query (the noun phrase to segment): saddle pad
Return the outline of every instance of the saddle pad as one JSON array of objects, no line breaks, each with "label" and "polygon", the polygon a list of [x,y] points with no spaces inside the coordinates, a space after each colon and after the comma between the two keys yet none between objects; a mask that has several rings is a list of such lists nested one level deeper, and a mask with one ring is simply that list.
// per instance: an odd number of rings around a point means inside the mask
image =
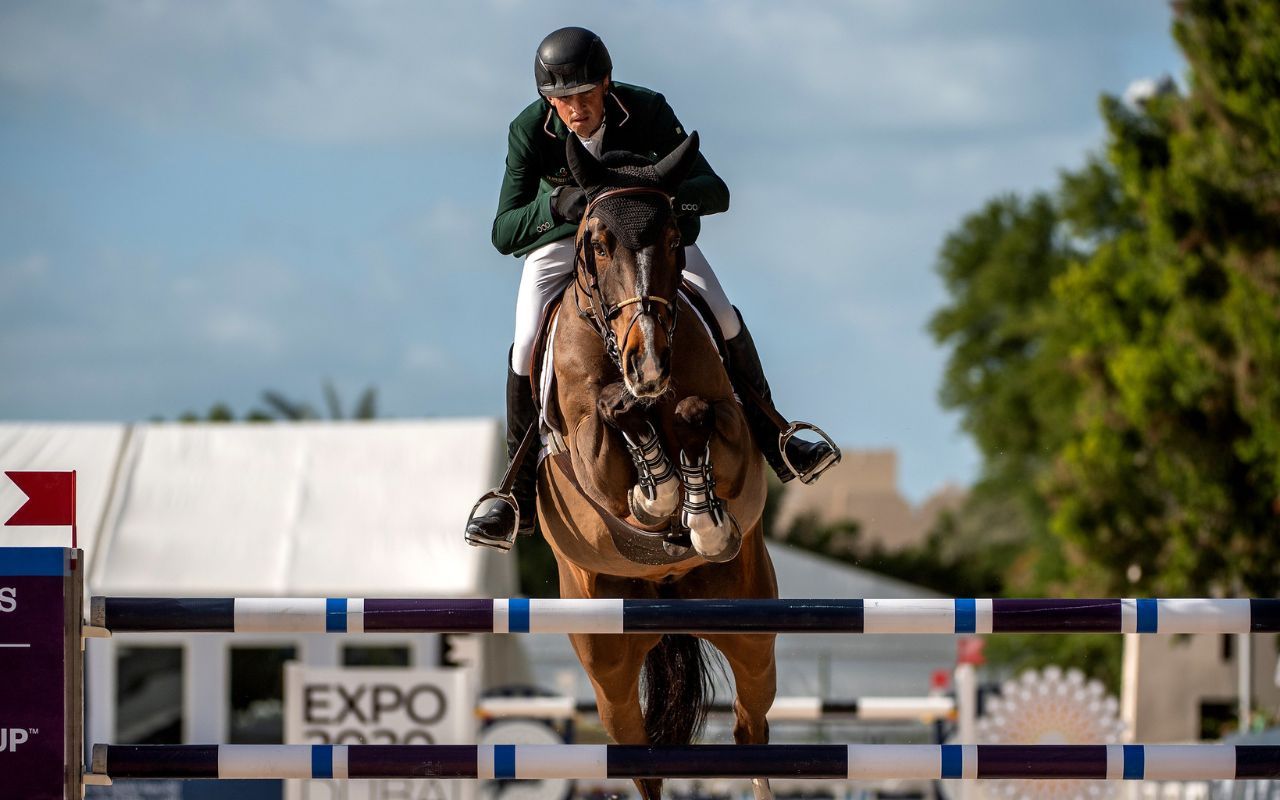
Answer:
[{"label": "saddle pad", "polygon": [[563,439],[563,427],[556,413],[549,411],[557,407],[554,395],[555,384],[554,361],[554,339],[558,327],[559,303],[549,311],[544,342],[544,346],[540,361],[540,368],[537,372],[537,390],[539,420],[541,428],[542,449],[539,454],[540,461],[552,448],[554,436]]}]

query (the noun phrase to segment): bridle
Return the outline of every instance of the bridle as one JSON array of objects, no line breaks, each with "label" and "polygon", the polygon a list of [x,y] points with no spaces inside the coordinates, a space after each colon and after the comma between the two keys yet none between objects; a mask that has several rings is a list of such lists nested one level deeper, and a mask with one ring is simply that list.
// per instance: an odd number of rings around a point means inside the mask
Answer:
[{"label": "bridle", "polygon": [[[662,189],[651,187],[624,187],[604,191],[589,202],[584,211],[577,231],[575,243],[575,300],[579,316],[590,323],[592,328],[604,341],[606,352],[620,372],[625,375],[617,337],[609,323],[628,306],[639,305],[640,309],[629,322],[622,337],[625,342],[637,320],[646,315],[651,315],[660,321],[656,305],[664,306],[669,320],[666,329],[668,341],[673,341],[678,317],[678,304],[663,297],[652,295],[631,297],[613,305],[607,303],[600,289],[590,231],[587,224],[593,210],[603,200],[626,195],[656,195],[662,197],[670,207],[673,196]],[[584,310],[581,298],[583,291],[590,296],[590,304]],[[679,268],[683,270],[684,252],[680,248],[677,256]],[[583,285],[584,274],[587,284]]]}]

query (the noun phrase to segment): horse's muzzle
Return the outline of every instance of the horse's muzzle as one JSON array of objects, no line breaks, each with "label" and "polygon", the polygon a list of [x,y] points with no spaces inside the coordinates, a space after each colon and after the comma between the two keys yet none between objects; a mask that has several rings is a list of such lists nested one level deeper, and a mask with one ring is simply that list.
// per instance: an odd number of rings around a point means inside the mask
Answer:
[{"label": "horse's muzzle", "polygon": [[634,382],[626,381],[626,385],[631,394],[639,400],[654,400],[666,393],[669,388],[670,383],[669,378],[664,378],[659,380]]},{"label": "horse's muzzle", "polygon": [[654,357],[652,347],[634,348],[624,358],[625,369],[624,382],[629,392],[638,399],[654,399],[665,393],[670,387],[670,354],[669,349],[664,348],[660,357]]}]

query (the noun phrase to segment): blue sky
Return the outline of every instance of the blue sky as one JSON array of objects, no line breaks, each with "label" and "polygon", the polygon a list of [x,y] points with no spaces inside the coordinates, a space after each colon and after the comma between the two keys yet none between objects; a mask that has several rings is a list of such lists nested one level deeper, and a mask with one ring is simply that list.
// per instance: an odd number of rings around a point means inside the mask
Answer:
[{"label": "blue sky", "polygon": [[520,263],[496,253],[488,242],[510,119],[534,97],[530,62],[541,36],[562,25],[583,24],[601,34],[614,57],[616,78],[664,91],[686,128],[700,130],[705,154],[732,189],[732,209],[705,221],[700,244],[751,326],[783,412],[819,423],[850,447],[896,447],[904,490],[917,500],[946,481],[968,482],[976,475],[977,453],[936,399],[946,353],[934,345],[924,326],[947,297],[933,269],[943,235],[994,194],[1046,188],[1103,142],[1097,96],[1120,93],[1133,79],[1183,71],[1163,0],[1115,2],[663,2],[583,5],[558,2],[11,2],[0,5],[0,420],[139,420],[227,403],[242,415],[268,387],[319,406],[321,381],[331,378],[347,401],[374,384],[386,416],[498,415]]}]

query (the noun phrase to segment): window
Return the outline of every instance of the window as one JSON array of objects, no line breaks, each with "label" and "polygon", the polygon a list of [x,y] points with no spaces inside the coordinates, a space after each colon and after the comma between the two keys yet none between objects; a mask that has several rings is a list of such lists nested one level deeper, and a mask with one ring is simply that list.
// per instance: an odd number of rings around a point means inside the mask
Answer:
[{"label": "window", "polygon": [[284,722],[283,718],[284,676],[284,663],[296,659],[297,648],[292,646],[273,647],[234,647],[230,649],[230,729],[227,742],[235,744],[275,744],[283,742]]},{"label": "window", "polygon": [[116,741],[122,744],[182,744],[183,722],[184,656],[182,647],[123,647],[116,648]]},{"label": "window", "polygon": [[402,668],[411,666],[410,648],[406,646],[365,646],[349,645],[342,648],[342,663],[344,667],[398,667]]},{"label": "window", "polygon": [[1238,722],[1236,704],[1235,699],[1202,699],[1199,704],[1200,727],[1199,738],[1206,741],[1216,740],[1237,729]]}]

